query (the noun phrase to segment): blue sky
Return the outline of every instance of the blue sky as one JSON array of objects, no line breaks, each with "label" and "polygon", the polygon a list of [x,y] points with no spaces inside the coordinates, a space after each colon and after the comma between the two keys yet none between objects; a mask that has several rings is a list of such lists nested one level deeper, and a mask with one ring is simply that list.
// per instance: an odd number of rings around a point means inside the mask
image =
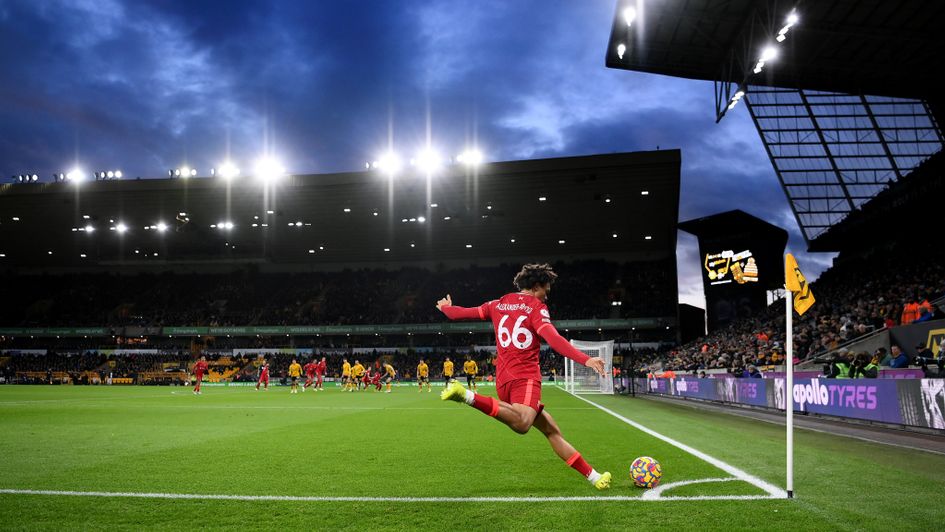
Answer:
[{"label": "blue sky", "polygon": [[[408,152],[429,138],[444,152],[453,152],[475,139],[493,161],[680,147],[683,157],[680,220],[740,208],[789,230],[790,246],[812,278],[828,265],[832,255],[809,255],[748,112],[740,107],[715,125],[712,84],[604,68],[604,56],[615,0],[553,1],[446,0],[426,1],[223,1],[3,0],[0,9],[0,175],[31,172],[46,176],[78,163],[87,168],[120,167],[127,176],[160,177],[167,169],[185,164],[208,169],[229,154],[237,161],[249,161],[266,152],[279,157],[290,172],[355,171],[392,141],[396,148]],[[700,263],[694,237],[679,235],[680,300],[702,306]]]}]

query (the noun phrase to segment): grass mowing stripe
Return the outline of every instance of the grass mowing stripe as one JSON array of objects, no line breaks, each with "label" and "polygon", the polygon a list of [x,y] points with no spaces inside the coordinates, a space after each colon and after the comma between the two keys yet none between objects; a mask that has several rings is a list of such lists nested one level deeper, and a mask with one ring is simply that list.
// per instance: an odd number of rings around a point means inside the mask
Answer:
[{"label": "grass mowing stripe", "polygon": [[771,498],[787,498],[786,491],[727,463],[713,457],[637,423],[616,412],[583,397],[564,391],[575,397],[594,406],[627,424],[699,458],[745,482],[752,484],[768,493]]},{"label": "grass mowing stripe", "polygon": [[[433,503],[457,503],[464,502],[481,503],[486,502],[490,503],[579,502],[646,502],[720,500],[746,500],[770,499],[774,497],[761,495],[706,496],[646,498],[632,496],[568,496],[546,497],[377,497],[355,496],[351,497],[337,496],[246,495],[158,493],[38,490],[14,489],[0,489],[0,494],[19,495],[121,498],[174,499],[259,501],[324,502],[410,502]],[[701,481],[719,481],[724,479],[704,479]]]}]

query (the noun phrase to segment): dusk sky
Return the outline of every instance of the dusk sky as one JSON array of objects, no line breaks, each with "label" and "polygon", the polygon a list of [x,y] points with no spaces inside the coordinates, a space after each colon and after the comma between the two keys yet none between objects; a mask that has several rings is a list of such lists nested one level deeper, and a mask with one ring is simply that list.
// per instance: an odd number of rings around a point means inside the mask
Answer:
[{"label": "dusk sky", "polygon": [[[163,177],[167,169],[187,164],[205,170],[229,156],[245,166],[264,152],[277,156],[291,173],[314,173],[358,170],[392,141],[396,150],[408,154],[426,142],[428,129],[433,145],[445,153],[456,153],[475,138],[489,160],[508,160],[675,148],[683,150],[681,221],[739,208],[789,230],[790,244],[809,277],[815,277],[829,264],[832,254],[804,254],[805,244],[746,108],[740,106],[715,125],[712,83],[607,69],[603,59],[616,0],[548,1],[469,0],[403,1],[222,1],[0,0],[0,177],[29,172],[46,178],[77,164],[88,170],[120,167],[126,176]],[[679,234],[680,301],[704,306],[695,237]]]}]

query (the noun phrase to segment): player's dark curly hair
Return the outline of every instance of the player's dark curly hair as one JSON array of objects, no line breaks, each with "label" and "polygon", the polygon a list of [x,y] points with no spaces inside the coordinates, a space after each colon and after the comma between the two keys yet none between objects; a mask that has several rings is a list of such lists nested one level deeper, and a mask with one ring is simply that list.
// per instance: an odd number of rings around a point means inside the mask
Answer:
[{"label": "player's dark curly hair", "polygon": [[542,264],[533,263],[524,265],[519,273],[514,278],[513,282],[516,287],[521,290],[533,289],[536,285],[553,284],[558,276],[552,269],[551,265],[546,263]]}]

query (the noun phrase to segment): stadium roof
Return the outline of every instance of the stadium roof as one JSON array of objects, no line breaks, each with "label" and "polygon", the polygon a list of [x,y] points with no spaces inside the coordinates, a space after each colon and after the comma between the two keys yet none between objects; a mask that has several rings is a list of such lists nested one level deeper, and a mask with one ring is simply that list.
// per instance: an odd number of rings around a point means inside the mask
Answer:
[{"label": "stadium roof", "polygon": [[[790,29],[776,59],[768,62],[761,73],[751,76],[748,84],[921,99],[941,99],[942,85],[933,71],[945,53],[945,42],[940,33],[945,24],[945,3],[923,0],[820,0],[812,1],[744,0],[618,0],[606,56],[606,66],[693,79],[740,83],[750,74],[764,48],[773,44],[788,15],[795,9],[799,20]],[[631,5],[637,10],[636,19],[628,27],[623,11]],[[621,59],[618,53],[620,43],[627,47]]]},{"label": "stadium roof", "polygon": [[632,258],[675,256],[680,177],[680,151],[659,151],[483,164],[475,172],[459,165],[447,167],[430,178],[408,172],[390,179],[380,171],[287,176],[268,186],[248,177],[231,183],[221,178],[159,179],[14,184],[0,186],[0,269],[24,272],[86,270],[111,271],[236,264],[287,265],[294,269],[417,263],[472,262],[482,260],[550,260],[599,255]]}]

